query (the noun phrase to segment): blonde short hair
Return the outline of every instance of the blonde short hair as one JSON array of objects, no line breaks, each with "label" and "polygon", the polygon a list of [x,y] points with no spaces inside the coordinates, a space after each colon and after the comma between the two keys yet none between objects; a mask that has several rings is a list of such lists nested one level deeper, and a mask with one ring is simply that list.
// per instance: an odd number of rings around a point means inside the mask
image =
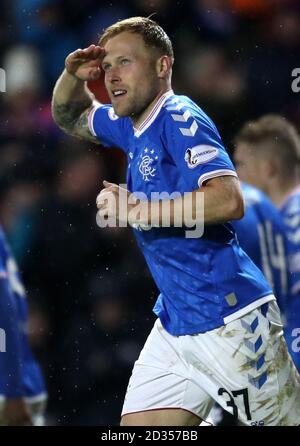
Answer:
[{"label": "blonde short hair", "polygon": [[173,47],[169,37],[163,29],[156,22],[151,19],[143,17],[132,17],[117,22],[105,29],[99,40],[99,45],[104,46],[110,39],[123,32],[129,32],[139,34],[143,39],[146,46],[156,51],[160,55],[166,55],[174,59]]}]

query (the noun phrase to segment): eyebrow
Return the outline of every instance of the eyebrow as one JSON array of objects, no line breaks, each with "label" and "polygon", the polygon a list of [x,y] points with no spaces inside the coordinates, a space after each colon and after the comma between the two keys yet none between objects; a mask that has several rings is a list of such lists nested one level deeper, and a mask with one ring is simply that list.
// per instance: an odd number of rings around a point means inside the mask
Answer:
[{"label": "eyebrow", "polygon": [[[107,55],[105,55],[101,63],[101,66],[103,66],[103,64],[108,63],[110,62],[105,61],[105,57],[106,59]],[[116,59],[118,60],[124,57],[130,57],[126,55],[119,55],[121,56],[117,56]]]}]

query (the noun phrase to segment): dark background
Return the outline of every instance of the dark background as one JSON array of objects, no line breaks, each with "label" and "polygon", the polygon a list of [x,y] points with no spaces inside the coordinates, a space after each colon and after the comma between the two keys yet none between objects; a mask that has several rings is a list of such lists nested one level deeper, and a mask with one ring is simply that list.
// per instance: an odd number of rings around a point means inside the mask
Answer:
[{"label": "dark background", "polygon": [[[32,347],[43,368],[50,396],[47,418],[48,425],[118,425],[124,395],[132,366],[155,320],[151,311],[157,292],[135,243],[130,229],[101,229],[97,227],[95,200],[104,179],[124,184],[126,164],[123,154],[117,149],[106,150],[64,135],[52,121],[50,110],[51,95],[55,82],[63,68],[66,55],[70,52],[96,42],[102,29],[119,19],[135,15],[153,16],[170,35],[175,47],[174,88],[176,93],[189,95],[214,119],[230,154],[234,134],[245,121],[269,112],[282,113],[300,128],[299,94],[291,90],[293,68],[300,67],[300,10],[298,1],[280,0],[140,0],[119,1],[74,0],[1,0],[0,29],[0,66],[6,70],[7,90],[0,97],[0,220],[6,231],[23,275],[30,305],[30,339]],[[102,100],[105,96],[102,84],[93,85]]]}]

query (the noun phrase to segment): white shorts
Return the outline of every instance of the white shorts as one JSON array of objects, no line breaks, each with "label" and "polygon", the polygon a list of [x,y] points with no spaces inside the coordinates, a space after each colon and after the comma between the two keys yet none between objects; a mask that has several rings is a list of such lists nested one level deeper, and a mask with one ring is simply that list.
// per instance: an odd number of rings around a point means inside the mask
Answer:
[{"label": "white shorts", "polygon": [[157,320],[134,367],[125,398],[122,414],[158,409],[177,408],[186,409],[205,421],[215,401],[238,418],[245,425],[273,425],[292,426],[300,424],[300,378],[288,353],[283,334],[279,311],[276,301],[271,301],[243,316],[217,329],[195,335],[172,336],[163,328],[161,322]]}]

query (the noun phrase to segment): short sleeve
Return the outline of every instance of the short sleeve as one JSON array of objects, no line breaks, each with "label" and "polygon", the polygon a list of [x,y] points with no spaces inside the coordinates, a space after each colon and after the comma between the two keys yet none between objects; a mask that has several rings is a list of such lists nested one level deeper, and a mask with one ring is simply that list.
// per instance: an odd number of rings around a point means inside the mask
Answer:
[{"label": "short sleeve", "polygon": [[118,117],[114,112],[113,108],[110,104],[104,105],[94,103],[94,106],[89,115],[88,119],[88,123],[90,131],[94,136],[98,138],[102,145],[106,147],[118,147],[127,152],[128,147],[127,143],[131,126],[129,118]]},{"label": "short sleeve", "polygon": [[233,165],[224,147],[220,136],[214,124],[208,116],[200,109],[187,106],[181,106],[177,111],[168,112],[165,123],[165,134],[167,149],[180,171],[188,187],[192,190],[202,186],[205,181],[215,177],[228,175],[237,176]]}]

